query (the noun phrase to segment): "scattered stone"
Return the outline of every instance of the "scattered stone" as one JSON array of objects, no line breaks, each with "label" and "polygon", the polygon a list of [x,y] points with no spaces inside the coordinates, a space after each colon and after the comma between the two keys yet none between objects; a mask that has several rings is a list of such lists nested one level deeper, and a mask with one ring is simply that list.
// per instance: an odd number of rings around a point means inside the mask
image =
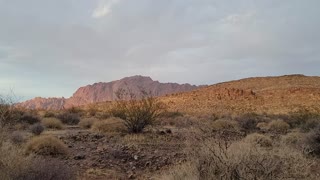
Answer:
[{"label": "scattered stone", "polygon": [[74,159],[77,160],[81,160],[85,159],[85,155],[83,154],[79,154],[75,156]]}]

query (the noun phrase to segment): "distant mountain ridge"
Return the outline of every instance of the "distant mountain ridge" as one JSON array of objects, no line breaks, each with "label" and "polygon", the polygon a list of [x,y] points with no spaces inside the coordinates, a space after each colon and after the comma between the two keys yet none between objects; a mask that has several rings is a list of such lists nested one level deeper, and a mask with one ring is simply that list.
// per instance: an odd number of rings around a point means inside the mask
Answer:
[{"label": "distant mountain ridge", "polygon": [[162,96],[177,93],[190,91],[194,90],[198,88],[198,86],[188,84],[166,83],[160,83],[159,81],[155,81],[148,77],[138,75],[124,78],[119,80],[108,82],[101,82],[81,87],[74,93],[72,97],[68,98],[44,98],[38,97],[18,104],[18,106],[24,107],[30,109],[38,109],[57,110],[74,106],[79,106],[94,103],[108,101],[112,101],[116,100],[115,92],[122,88],[125,89],[130,89],[135,95],[139,96],[141,89],[145,90],[149,92],[154,96]]}]

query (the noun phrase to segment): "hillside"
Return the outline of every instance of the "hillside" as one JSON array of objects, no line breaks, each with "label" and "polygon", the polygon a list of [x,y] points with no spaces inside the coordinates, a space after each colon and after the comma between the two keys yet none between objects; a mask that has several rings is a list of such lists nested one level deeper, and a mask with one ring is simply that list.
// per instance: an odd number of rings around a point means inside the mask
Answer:
[{"label": "hillside", "polygon": [[271,77],[260,77],[250,78],[216,84],[190,92],[176,94],[168,97],[164,97],[162,100],[169,105],[170,110],[198,114],[240,114],[249,112],[266,113],[273,113],[277,114],[282,113],[286,113],[298,110],[302,108],[314,111],[320,112],[320,77],[310,77],[302,75],[285,75],[287,76]]},{"label": "hillside", "polygon": [[38,97],[19,104],[21,106],[30,109],[46,109],[57,110],[74,106],[79,106],[88,104],[93,103],[116,100],[115,92],[122,88],[125,89],[130,89],[138,98],[141,93],[140,90],[145,90],[149,92],[154,96],[162,96],[175,93],[182,92],[190,91],[195,89],[199,87],[188,84],[166,83],[162,83],[153,80],[149,77],[141,76],[131,76],[133,77],[128,77],[118,80],[110,82],[104,82],[96,83],[92,85],[88,85],[80,88],[74,93],[72,97],[66,99],[64,98],[42,98]]}]

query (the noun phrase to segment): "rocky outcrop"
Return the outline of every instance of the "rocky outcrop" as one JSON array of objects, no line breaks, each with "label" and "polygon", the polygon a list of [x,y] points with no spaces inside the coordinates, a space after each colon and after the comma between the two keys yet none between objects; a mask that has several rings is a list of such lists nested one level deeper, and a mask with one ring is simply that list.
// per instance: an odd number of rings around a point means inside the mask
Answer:
[{"label": "rocky outcrop", "polygon": [[141,90],[143,90],[151,93],[152,96],[162,96],[180,92],[185,92],[194,90],[199,87],[188,84],[166,83],[162,83],[153,80],[149,77],[141,76],[131,76],[133,77],[128,77],[118,80],[106,83],[103,82],[97,83],[79,88],[73,95],[72,97],[66,99],[64,98],[36,98],[19,104],[19,106],[31,109],[50,109],[57,110],[74,106],[79,106],[94,103],[108,101],[113,101],[117,99],[115,93],[120,89],[129,89],[138,99],[141,95]]}]

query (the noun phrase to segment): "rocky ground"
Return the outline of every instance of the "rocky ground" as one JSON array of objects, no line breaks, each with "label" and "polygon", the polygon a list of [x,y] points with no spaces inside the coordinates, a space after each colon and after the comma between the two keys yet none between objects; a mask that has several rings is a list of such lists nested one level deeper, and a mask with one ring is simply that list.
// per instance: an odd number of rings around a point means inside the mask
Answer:
[{"label": "rocky ground", "polygon": [[186,157],[183,152],[184,146],[184,138],[177,132],[173,132],[169,129],[161,131],[149,131],[141,135],[133,135],[117,133],[103,134],[98,133],[87,130],[82,130],[77,127],[68,127],[67,130],[47,132],[47,133],[58,137],[66,143],[69,148],[70,153],[69,156],[64,159],[65,163],[78,170],[80,176],[84,179],[153,179],[154,175],[159,174],[161,170],[168,169],[170,165],[182,163]]}]

